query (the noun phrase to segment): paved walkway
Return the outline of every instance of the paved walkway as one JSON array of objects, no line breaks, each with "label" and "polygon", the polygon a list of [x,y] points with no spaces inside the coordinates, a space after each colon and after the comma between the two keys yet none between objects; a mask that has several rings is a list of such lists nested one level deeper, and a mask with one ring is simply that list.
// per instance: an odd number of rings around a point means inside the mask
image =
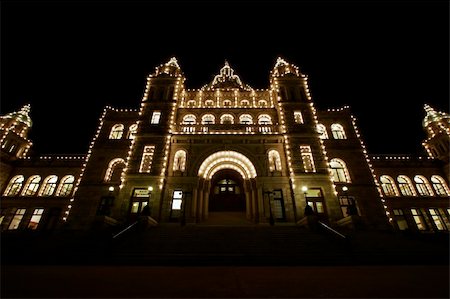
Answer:
[{"label": "paved walkway", "polygon": [[40,297],[52,298],[180,298],[341,298],[449,298],[449,266],[363,266],[329,267],[144,267],[122,266],[3,266],[1,276],[1,298],[17,297],[24,298]]}]

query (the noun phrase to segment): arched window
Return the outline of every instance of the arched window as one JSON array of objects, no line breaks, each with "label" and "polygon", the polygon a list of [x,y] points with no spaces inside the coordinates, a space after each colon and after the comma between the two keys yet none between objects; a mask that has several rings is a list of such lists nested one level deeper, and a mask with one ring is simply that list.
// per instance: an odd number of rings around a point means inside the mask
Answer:
[{"label": "arched window", "polygon": [[202,116],[202,124],[213,124],[215,123],[215,119],[214,115],[210,114],[206,114]]},{"label": "arched window", "polygon": [[187,106],[190,108],[193,108],[194,107],[196,103],[195,100],[190,100],[187,102]]},{"label": "arched window", "polygon": [[226,107],[230,107],[231,105],[231,101],[229,100],[224,100],[223,102],[223,106]]},{"label": "arched window", "polygon": [[185,171],[186,161],[186,152],[183,150],[178,150],[175,154],[174,156],[173,171],[179,171],[183,172]]},{"label": "arched window", "polygon": [[70,195],[73,188],[74,180],[75,179],[73,175],[67,175],[62,178],[58,187],[57,193],[56,196],[64,197]]},{"label": "arched window", "polygon": [[109,182],[111,181],[116,182],[120,181],[120,177],[123,169],[125,166],[125,161],[121,158],[116,158],[112,160],[111,160],[106,171],[104,179],[105,182]]},{"label": "arched window", "polygon": [[268,152],[269,168],[270,172],[277,171],[281,171],[282,168],[280,156],[278,151],[274,150],[272,150]]},{"label": "arched window", "polygon": [[319,137],[322,139],[328,139],[328,136],[326,128],[323,124],[318,124],[317,127],[317,132],[319,133]]},{"label": "arched window", "polygon": [[183,118],[182,124],[187,124],[191,125],[196,124],[196,119],[195,115],[191,114],[187,114],[189,115],[185,115]]},{"label": "arched window", "polygon": [[415,184],[416,182],[416,187],[419,193],[419,195],[424,196],[432,196],[433,194],[432,190],[426,178],[420,175],[416,175],[414,178]]},{"label": "arched window", "polygon": [[247,114],[242,114],[239,118],[240,125],[241,124],[253,124],[253,120],[251,115]]},{"label": "arched window", "polygon": [[234,117],[230,114],[223,114],[220,118],[220,123],[223,124],[233,124],[234,122]]},{"label": "arched window", "polygon": [[121,139],[123,134],[124,129],[124,125],[122,124],[115,124],[112,128],[109,137],[109,139]]},{"label": "arched window", "polygon": [[263,107],[261,108],[267,107],[267,101],[263,100],[259,100],[258,103],[258,107]]},{"label": "arched window", "polygon": [[241,106],[244,107],[248,107],[249,105],[249,101],[247,100],[242,100],[240,103]]},{"label": "arched window", "polygon": [[332,124],[331,127],[332,134],[334,139],[346,139],[346,135],[343,126],[339,124]]},{"label": "arched window", "polygon": [[330,166],[332,171],[333,181],[336,182],[343,182],[350,183],[351,181],[349,173],[345,163],[343,160],[336,158],[330,160]]},{"label": "arched window", "polygon": [[38,195],[41,196],[52,196],[56,188],[57,184],[58,177],[56,175],[52,175],[45,178],[42,185],[43,185],[40,190]]},{"label": "arched window", "polygon": [[206,100],[205,102],[205,106],[209,107],[213,107],[214,105],[214,101],[210,100]]},{"label": "arched window", "polygon": [[32,175],[28,180],[22,192],[22,196],[34,196],[37,191],[39,187],[39,184],[41,180],[41,177],[38,175]]},{"label": "arched window", "polygon": [[403,196],[417,196],[413,185],[411,181],[408,177],[404,175],[400,175],[399,177],[398,175],[397,182],[398,182],[400,191]]},{"label": "arched window", "polygon": [[394,180],[390,177],[386,175],[382,175],[380,178],[381,184],[381,186],[385,195],[388,196],[399,196],[399,194],[396,186]]},{"label": "arched window", "polygon": [[130,139],[134,139],[135,136],[137,132],[137,124],[134,124],[130,126],[129,129],[127,138]]},{"label": "arched window", "polygon": [[258,124],[267,125],[272,124],[272,121],[270,116],[266,114],[263,114],[258,116]]},{"label": "arched window", "polygon": [[433,175],[431,178],[432,185],[438,196],[450,196],[450,191],[444,179],[441,177],[437,175]]},{"label": "arched window", "polygon": [[4,193],[4,196],[14,196],[18,194],[21,188],[24,181],[24,176],[22,175],[15,175],[10,181]]}]

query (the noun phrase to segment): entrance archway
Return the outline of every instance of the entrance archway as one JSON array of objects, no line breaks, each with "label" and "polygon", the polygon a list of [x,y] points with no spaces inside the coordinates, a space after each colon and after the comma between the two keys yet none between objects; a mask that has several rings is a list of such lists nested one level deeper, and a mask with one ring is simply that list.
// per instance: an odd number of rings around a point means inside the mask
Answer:
[{"label": "entrance archway", "polygon": [[239,213],[243,219],[256,221],[258,218],[258,208],[256,183],[255,179],[257,174],[253,163],[244,155],[235,151],[219,151],[207,157],[200,166],[198,172],[200,179],[198,187],[198,218],[201,221],[207,220],[211,214],[217,215],[220,213]]},{"label": "entrance archway", "polygon": [[209,212],[245,212],[245,192],[242,178],[239,173],[231,169],[224,169],[215,173],[211,180],[211,186],[209,198]]}]

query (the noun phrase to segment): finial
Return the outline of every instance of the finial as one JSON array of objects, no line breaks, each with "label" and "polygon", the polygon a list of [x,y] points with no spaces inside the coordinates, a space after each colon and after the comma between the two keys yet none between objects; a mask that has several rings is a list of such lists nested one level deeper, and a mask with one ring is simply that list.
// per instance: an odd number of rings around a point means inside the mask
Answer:
[{"label": "finial", "polygon": [[27,104],[23,106],[19,112],[19,113],[23,114],[27,114],[26,115],[30,112],[31,108],[30,104]]}]

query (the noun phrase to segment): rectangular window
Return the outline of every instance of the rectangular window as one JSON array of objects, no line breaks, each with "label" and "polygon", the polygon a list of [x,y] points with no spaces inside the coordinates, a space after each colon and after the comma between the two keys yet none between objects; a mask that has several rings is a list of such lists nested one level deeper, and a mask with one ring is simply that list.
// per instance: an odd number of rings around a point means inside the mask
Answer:
[{"label": "rectangular window", "polygon": [[309,145],[301,145],[300,148],[300,150],[303,162],[305,172],[316,172],[312,153],[311,148]]},{"label": "rectangular window", "polygon": [[9,230],[13,230],[18,229],[20,223],[25,213],[26,209],[17,209],[17,210],[8,228]]},{"label": "rectangular window", "polygon": [[312,188],[310,189],[309,189],[304,193],[305,199],[308,205],[318,214],[323,214],[325,213],[324,200],[322,192],[320,188]]},{"label": "rectangular window", "polygon": [[151,120],[151,124],[159,124],[161,115],[161,112],[157,111],[153,112]]},{"label": "rectangular window", "polygon": [[285,218],[284,200],[283,199],[282,190],[274,190],[272,194],[273,196],[273,214],[276,220],[284,220]]},{"label": "rectangular window", "polygon": [[27,227],[29,229],[36,230],[38,226],[41,219],[42,215],[44,211],[44,209],[38,208],[36,209],[34,209],[33,214]]},{"label": "rectangular window", "polygon": [[408,225],[402,209],[394,209],[393,212],[394,216],[394,220],[399,230],[404,230],[408,229]]},{"label": "rectangular window", "polygon": [[420,209],[411,209],[411,212],[413,216],[414,222],[415,220],[416,225],[419,230],[426,230],[426,226],[425,221],[421,212]]},{"label": "rectangular window", "polygon": [[300,111],[295,111],[294,113],[294,117],[295,123],[299,124],[303,124],[304,123],[302,115]]},{"label": "rectangular window", "polygon": [[340,204],[343,215],[345,217],[358,214],[358,212],[356,206],[356,201],[354,196],[350,196],[344,195],[339,197]]},{"label": "rectangular window", "polygon": [[172,203],[172,210],[181,210],[182,201],[183,191],[179,190],[177,190],[173,192]]},{"label": "rectangular window", "polygon": [[439,212],[438,209],[429,209],[429,214],[430,212],[431,217],[436,228],[436,229],[441,230],[446,230],[446,227],[442,218],[442,217]]},{"label": "rectangular window", "polygon": [[144,149],[143,153],[140,167],[139,172],[142,173],[150,173],[152,163],[155,147],[156,146],[150,145],[149,146],[145,146]]}]

